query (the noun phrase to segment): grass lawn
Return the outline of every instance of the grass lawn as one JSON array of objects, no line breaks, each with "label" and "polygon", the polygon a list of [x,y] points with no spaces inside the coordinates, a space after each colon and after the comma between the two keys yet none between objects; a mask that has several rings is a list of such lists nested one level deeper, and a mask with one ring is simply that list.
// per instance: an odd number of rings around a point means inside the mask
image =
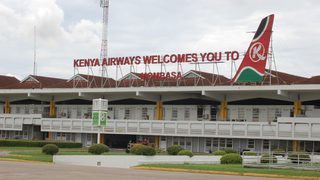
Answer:
[{"label": "grass lawn", "polygon": [[[35,161],[46,162],[52,162],[53,158],[51,155],[47,155],[42,153],[42,149],[39,147],[0,147],[0,151],[6,151],[11,152],[6,156],[1,156],[0,158],[5,158],[21,160]],[[89,153],[87,148],[59,148],[59,152],[58,155],[92,155]],[[126,155],[126,153],[121,151],[115,151],[111,150],[110,152],[102,154],[105,155]]]},{"label": "grass lawn", "polygon": [[281,175],[296,176],[301,176],[316,177],[320,177],[320,171],[299,170],[289,169],[267,169],[249,168],[245,168],[241,165],[232,165],[212,164],[211,165],[205,164],[148,164],[146,165],[141,165],[141,167],[147,167],[168,168],[186,169],[197,170],[218,171],[230,172],[245,173],[271,174]]}]

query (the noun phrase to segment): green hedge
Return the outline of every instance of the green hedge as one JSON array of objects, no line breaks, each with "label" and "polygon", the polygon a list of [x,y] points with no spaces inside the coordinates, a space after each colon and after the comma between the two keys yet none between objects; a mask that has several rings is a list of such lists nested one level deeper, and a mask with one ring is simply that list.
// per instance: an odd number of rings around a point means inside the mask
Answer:
[{"label": "green hedge", "polygon": [[170,155],[176,155],[182,150],[184,149],[179,145],[171,145],[171,146],[167,148],[167,153]]},{"label": "green hedge", "polygon": [[230,153],[230,154],[223,155],[220,160],[221,162],[221,164],[242,164],[243,159],[242,158],[239,154],[234,153]]},{"label": "green hedge", "polygon": [[238,153],[239,152],[235,150],[230,148],[227,148],[223,150],[227,153],[226,154],[234,153]]},{"label": "green hedge", "polygon": [[216,151],[212,154],[217,155],[222,155],[222,156],[226,154],[228,154],[223,150],[218,150]]},{"label": "green hedge", "polygon": [[82,143],[67,142],[49,141],[42,141],[24,140],[6,140],[8,139],[2,140],[0,138],[0,146],[5,147],[42,147],[47,144],[54,144],[58,146],[60,148],[82,148]]},{"label": "green hedge", "polygon": [[140,144],[137,144],[133,146],[130,151],[132,154],[139,155],[152,156],[156,155],[156,150],[153,148],[152,147]]},{"label": "green hedge", "polygon": [[42,153],[49,155],[54,155],[58,153],[59,151],[58,145],[57,147],[55,144],[46,144],[46,145],[42,147]]},{"label": "green hedge", "polygon": [[193,153],[189,150],[183,150],[179,151],[180,152],[176,155],[185,155],[191,157],[193,157]]},{"label": "green hedge", "polygon": [[88,152],[92,154],[99,155],[106,152],[110,152],[108,151],[110,150],[108,146],[104,144],[95,144],[91,146],[90,146],[88,150]]}]

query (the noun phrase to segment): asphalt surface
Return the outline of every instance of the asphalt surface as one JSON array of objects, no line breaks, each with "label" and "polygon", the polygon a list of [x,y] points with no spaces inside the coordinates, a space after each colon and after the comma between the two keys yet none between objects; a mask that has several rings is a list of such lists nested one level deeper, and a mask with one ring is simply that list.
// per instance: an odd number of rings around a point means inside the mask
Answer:
[{"label": "asphalt surface", "polygon": [[171,179],[178,180],[235,180],[271,180],[271,178],[248,177],[244,176],[213,175],[211,174],[187,173],[144,170],[124,169],[97,167],[71,166],[72,165],[61,165],[42,163],[16,162],[0,161],[0,179],[3,180],[25,180],[23,179],[30,180],[65,180],[98,180],[102,179],[115,180],[167,180]]}]

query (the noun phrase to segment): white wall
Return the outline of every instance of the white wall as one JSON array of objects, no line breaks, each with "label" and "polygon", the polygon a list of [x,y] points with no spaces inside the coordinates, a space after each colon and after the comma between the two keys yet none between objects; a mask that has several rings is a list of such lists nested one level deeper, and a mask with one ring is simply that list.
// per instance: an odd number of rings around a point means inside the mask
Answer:
[{"label": "white wall", "polygon": [[53,155],[53,162],[57,164],[81,165],[86,166],[97,166],[98,163],[103,167],[124,168],[128,168],[139,165],[144,164],[156,164],[163,163],[182,164],[186,163],[199,164],[216,164],[220,163],[221,156],[194,156],[191,158],[187,156],[132,156],[108,155],[102,156],[104,155],[84,155],[80,156],[76,155]]}]

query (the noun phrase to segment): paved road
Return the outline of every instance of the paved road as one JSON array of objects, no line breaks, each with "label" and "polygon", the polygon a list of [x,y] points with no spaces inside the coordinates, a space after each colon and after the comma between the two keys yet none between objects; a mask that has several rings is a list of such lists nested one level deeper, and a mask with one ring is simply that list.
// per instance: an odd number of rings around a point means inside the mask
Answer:
[{"label": "paved road", "polygon": [[73,166],[67,165],[60,165],[41,163],[12,162],[11,162],[0,161],[0,180],[16,180],[20,179],[41,180],[96,180],[104,179],[113,180],[167,180],[171,179],[178,180],[215,180],[213,179],[222,180],[272,180],[269,178],[260,178],[255,177],[235,176],[217,175],[205,174],[187,173],[173,172],[155,171],[143,170],[123,169],[96,167]]}]

